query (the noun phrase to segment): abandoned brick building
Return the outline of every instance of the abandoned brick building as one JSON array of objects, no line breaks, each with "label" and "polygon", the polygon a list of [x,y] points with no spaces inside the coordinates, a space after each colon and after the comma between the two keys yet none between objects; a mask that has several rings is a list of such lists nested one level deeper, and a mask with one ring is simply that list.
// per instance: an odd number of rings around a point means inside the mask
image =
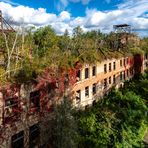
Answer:
[{"label": "abandoned brick building", "polygon": [[[76,67],[67,74],[63,72],[60,72],[64,74],[59,78],[54,78],[50,75],[46,75],[52,69],[47,69],[43,75],[49,79],[48,83],[44,80],[36,82],[32,82],[25,84],[11,84],[4,87],[1,87],[0,92],[0,147],[5,148],[18,148],[23,147],[27,148],[38,147],[44,144],[44,136],[45,132],[40,127],[42,123],[52,116],[53,102],[58,102],[63,95],[65,94],[69,95],[72,99],[73,105],[80,108],[84,108],[88,106],[93,104],[109,92],[112,87],[118,88],[123,86],[124,81],[131,79],[136,72],[143,72],[147,68],[148,64],[148,60],[147,56],[141,55],[136,55],[134,56],[128,56],[116,59],[114,58],[105,60],[100,62],[96,62],[92,64],[81,64],[77,63]],[[68,87],[64,84],[69,83]],[[54,75],[55,71],[52,71],[53,75]],[[115,26],[118,27],[124,27],[122,26]]]}]

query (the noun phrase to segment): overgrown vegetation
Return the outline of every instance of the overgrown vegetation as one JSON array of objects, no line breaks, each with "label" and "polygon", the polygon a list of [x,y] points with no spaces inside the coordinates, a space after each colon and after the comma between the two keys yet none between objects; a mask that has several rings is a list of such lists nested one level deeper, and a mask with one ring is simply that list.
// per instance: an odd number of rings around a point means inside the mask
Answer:
[{"label": "overgrown vegetation", "polygon": [[[121,90],[117,90],[113,89],[109,94],[109,95],[105,97],[101,100],[94,106],[90,107],[83,111],[79,111],[71,112],[70,105],[64,101],[61,105],[60,110],[56,110],[55,114],[57,118],[54,119],[56,122],[55,126],[52,126],[55,128],[54,133],[53,143],[56,143],[56,147],[54,144],[53,146],[58,148],[63,147],[66,142],[67,147],[92,148],[108,148],[106,147],[113,148],[135,148],[140,147],[140,148],[144,147],[143,140],[146,130],[148,127],[148,102],[147,98],[148,94],[148,73],[143,74],[145,75],[138,76],[131,81],[125,83],[125,87]],[[63,143],[60,146],[61,138]],[[69,143],[74,142],[76,143],[72,145]]]},{"label": "overgrown vegetation", "polygon": [[[72,37],[71,37],[66,29],[64,35],[58,36],[55,32],[50,26],[46,26],[35,31],[30,30],[26,30],[22,32],[12,33],[7,34],[3,33],[0,34],[0,50],[1,48],[0,56],[1,62],[0,73],[0,77],[1,83],[9,81],[21,83],[24,79],[24,82],[31,80],[36,75],[40,74],[47,67],[63,67],[66,69],[73,68],[75,63],[78,61],[81,62],[92,63],[95,61],[101,61],[107,58],[116,58],[125,56],[130,54],[137,53],[143,53],[143,51],[148,52],[148,42],[147,38],[143,39],[140,41],[135,41],[132,39],[127,42],[129,43],[122,43],[117,40],[121,37],[116,34],[111,32],[110,34],[104,34],[99,31],[95,31],[85,32],[79,27],[74,28]],[[134,36],[133,34],[130,36]]]}]

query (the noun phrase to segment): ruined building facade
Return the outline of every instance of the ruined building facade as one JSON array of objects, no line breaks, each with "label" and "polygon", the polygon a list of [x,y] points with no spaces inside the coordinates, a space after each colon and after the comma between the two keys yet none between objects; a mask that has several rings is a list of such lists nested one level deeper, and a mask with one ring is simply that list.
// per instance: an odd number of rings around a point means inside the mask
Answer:
[{"label": "ruined building facade", "polygon": [[[0,86],[0,148],[30,148],[43,146],[46,140],[46,125],[47,127],[46,121],[51,119],[54,107],[54,103],[59,103],[62,99],[64,95],[68,95],[72,101],[73,105],[79,108],[84,108],[95,103],[111,90],[112,87],[118,88],[123,86],[124,81],[131,79],[135,73],[140,73],[144,71],[148,65],[148,57],[141,55],[136,55],[134,56],[124,57],[117,59],[107,59],[101,62],[95,62],[92,64],[84,64],[76,63],[75,68],[69,70],[68,72],[63,69],[58,70],[49,68],[45,70],[41,76],[38,76],[36,80],[22,84],[8,84],[5,86]],[[6,32],[14,31],[10,28],[9,30],[6,26]],[[121,39],[123,47],[126,40]],[[4,31],[2,26],[0,30]],[[3,17],[0,17],[1,21]]]},{"label": "ruined building facade", "polygon": [[[5,87],[1,88],[0,95],[0,147],[7,148],[19,148],[24,146],[25,148],[30,147],[40,146],[44,144],[43,138],[44,132],[40,127],[41,122],[46,118],[50,118],[53,108],[53,102],[55,101],[59,102],[60,98],[64,95],[65,89],[68,94],[71,95],[73,103],[76,107],[84,108],[95,103],[106,94],[109,92],[112,87],[118,88],[123,86],[124,81],[131,79],[135,73],[143,72],[147,68],[148,64],[148,60],[147,56],[136,55],[136,56],[125,57],[117,59],[108,59],[101,62],[97,62],[93,64],[84,64],[79,66],[75,69],[73,69],[67,74],[63,73],[63,75],[58,79],[50,79],[51,75],[47,76],[49,81],[45,81],[31,82],[27,84],[21,84],[19,85],[11,84]],[[66,83],[70,83],[69,87],[64,87]]]}]

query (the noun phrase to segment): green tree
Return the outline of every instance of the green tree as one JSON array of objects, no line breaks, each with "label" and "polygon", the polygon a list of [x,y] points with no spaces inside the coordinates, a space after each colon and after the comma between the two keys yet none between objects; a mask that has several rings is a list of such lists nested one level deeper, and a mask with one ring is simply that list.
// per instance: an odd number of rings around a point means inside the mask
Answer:
[{"label": "green tree", "polygon": [[79,114],[78,113],[79,120],[78,124],[80,137],[81,137],[79,143],[79,147],[87,147],[94,148],[101,147],[99,148],[109,147],[124,148],[143,147],[143,138],[147,128],[148,121],[147,116],[147,112],[148,108],[145,101],[139,96],[137,95],[133,92],[128,89],[127,89],[123,91],[112,90],[111,93],[102,100],[98,102],[96,106],[92,107],[88,110],[84,110],[86,111]]},{"label": "green tree", "polygon": [[35,32],[33,37],[35,45],[36,45],[36,49],[35,47],[34,52],[37,56],[41,57],[45,55],[49,49],[56,45],[57,41],[57,37],[54,31],[50,26],[47,26],[43,28],[40,28]]},{"label": "green tree", "polygon": [[52,133],[53,137],[52,141],[53,143],[53,147],[58,148],[72,148],[77,147],[76,141],[77,137],[77,123],[74,116],[73,115],[74,111],[69,100],[69,98],[65,97],[64,97],[63,101],[58,105],[55,107],[54,114],[54,118],[52,124]]}]

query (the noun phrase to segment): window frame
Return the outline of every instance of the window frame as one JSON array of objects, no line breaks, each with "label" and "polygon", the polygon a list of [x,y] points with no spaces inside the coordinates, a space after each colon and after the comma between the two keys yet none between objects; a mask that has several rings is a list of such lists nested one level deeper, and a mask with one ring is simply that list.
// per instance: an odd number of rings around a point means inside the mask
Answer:
[{"label": "window frame", "polygon": [[129,69],[127,69],[126,74],[127,72],[127,78],[129,75]]},{"label": "window frame", "polygon": [[113,71],[112,70],[112,65],[113,64],[109,63],[109,72]]},{"label": "window frame", "polygon": [[[25,135],[24,135],[24,131],[20,131],[19,133],[12,135],[12,137],[11,137],[11,148],[19,148],[21,146],[22,147],[23,146],[24,147],[24,137]],[[18,145],[18,141],[21,141],[22,145]],[[16,147],[16,145],[19,146],[19,147]],[[17,144],[15,145],[15,144]],[[22,141],[21,140],[22,140]]]},{"label": "window frame", "polygon": [[120,81],[124,80],[123,79],[123,76],[121,71],[120,73]]},{"label": "window frame", "polygon": [[104,81],[104,89],[107,88],[107,78],[105,78]]},{"label": "window frame", "polygon": [[80,68],[77,72],[76,76],[77,82],[81,81],[81,72]]},{"label": "window frame", "polygon": [[116,62],[113,62],[113,70],[116,70]]},{"label": "window frame", "polygon": [[97,71],[95,64],[92,68],[92,76],[96,76],[96,69]]},{"label": "window frame", "polygon": [[81,90],[77,90],[76,93],[76,100],[77,102],[81,101]]},{"label": "window frame", "polygon": [[94,96],[97,92],[97,84],[95,82],[92,86],[92,93]]},{"label": "window frame", "polygon": [[123,79],[126,80],[126,72],[124,70],[123,75]]},{"label": "window frame", "polygon": [[[36,146],[34,144],[35,139],[37,143],[36,143],[38,146],[39,142],[38,144],[38,140],[40,137],[40,128],[38,123],[36,124],[35,124],[29,127],[29,148],[32,148],[32,146]],[[38,137],[37,137],[32,134],[38,135]],[[34,137],[35,137],[35,138],[34,139]],[[34,141],[33,142],[33,140],[34,140]]]},{"label": "window frame", "polygon": [[112,83],[111,76],[109,78],[109,84],[111,84]]},{"label": "window frame", "polygon": [[[29,102],[30,104],[30,108],[36,109],[38,112],[40,109],[40,91],[38,90],[36,91],[34,91],[30,92]],[[36,95],[32,95],[36,93],[37,93]],[[33,105],[33,106],[32,107],[32,105]]]},{"label": "window frame", "polygon": [[120,67],[122,67],[123,66],[122,59],[120,61]]},{"label": "window frame", "polygon": [[89,86],[88,86],[86,87],[85,88],[85,97],[89,97]]},{"label": "window frame", "polygon": [[113,84],[117,83],[116,82],[116,75],[113,75]]},{"label": "window frame", "polygon": [[107,73],[107,64],[104,64],[104,73]]},{"label": "window frame", "polygon": [[126,59],[124,57],[123,61],[123,65],[126,66]]},{"label": "window frame", "polygon": [[85,69],[85,79],[88,79],[89,77],[89,68],[87,66]]}]

